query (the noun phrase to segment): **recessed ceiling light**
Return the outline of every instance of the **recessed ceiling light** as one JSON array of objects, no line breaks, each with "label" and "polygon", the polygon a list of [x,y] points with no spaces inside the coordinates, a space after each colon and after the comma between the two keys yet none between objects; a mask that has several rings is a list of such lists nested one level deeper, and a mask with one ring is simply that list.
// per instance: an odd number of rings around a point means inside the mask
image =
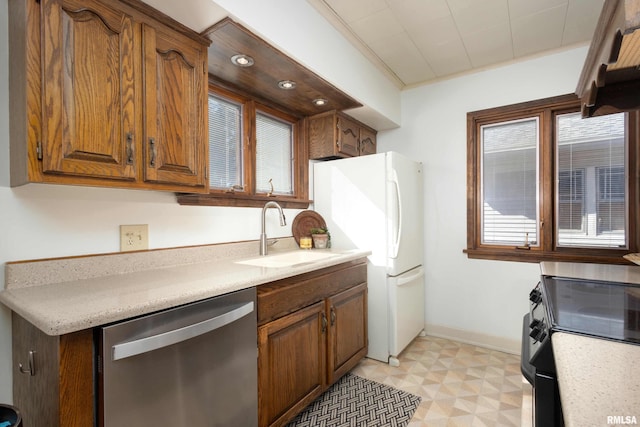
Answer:
[{"label": "recessed ceiling light", "polygon": [[296,87],[296,83],[294,81],[288,80],[283,80],[278,82],[278,86],[282,89],[287,90],[291,90],[295,88]]},{"label": "recessed ceiling light", "polygon": [[315,106],[323,106],[327,104],[328,102],[328,100],[323,98],[317,98],[312,101]]},{"label": "recessed ceiling light", "polygon": [[233,64],[241,67],[249,67],[253,65],[255,60],[251,57],[247,55],[242,54],[238,54],[231,57],[231,60]]}]

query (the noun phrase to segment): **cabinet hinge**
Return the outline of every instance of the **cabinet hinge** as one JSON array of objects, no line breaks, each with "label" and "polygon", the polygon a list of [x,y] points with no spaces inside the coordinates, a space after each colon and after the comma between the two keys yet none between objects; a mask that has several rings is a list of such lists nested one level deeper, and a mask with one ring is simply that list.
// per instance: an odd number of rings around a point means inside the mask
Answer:
[{"label": "cabinet hinge", "polygon": [[38,141],[37,144],[36,148],[37,158],[38,160],[42,160],[43,158],[42,150],[42,146],[41,141]]}]

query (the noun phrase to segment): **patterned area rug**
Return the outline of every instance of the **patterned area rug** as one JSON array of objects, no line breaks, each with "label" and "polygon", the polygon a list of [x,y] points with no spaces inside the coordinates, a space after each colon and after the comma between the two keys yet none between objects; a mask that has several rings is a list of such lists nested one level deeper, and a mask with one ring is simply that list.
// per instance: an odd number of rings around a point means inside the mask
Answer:
[{"label": "patterned area rug", "polygon": [[351,374],[347,374],[308,406],[306,410],[299,414],[287,427],[403,427],[407,425],[421,401],[421,397]]}]

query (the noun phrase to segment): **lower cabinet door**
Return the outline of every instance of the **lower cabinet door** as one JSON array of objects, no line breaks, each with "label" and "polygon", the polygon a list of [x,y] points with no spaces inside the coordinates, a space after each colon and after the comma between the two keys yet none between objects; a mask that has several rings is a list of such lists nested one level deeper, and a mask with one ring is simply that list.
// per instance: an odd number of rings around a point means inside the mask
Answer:
[{"label": "lower cabinet door", "polygon": [[258,338],[259,426],[282,426],[321,394],[326,385],[326,335],[328,324],[325,312],[325,303],[322,301],[266,324],[258,328]]},{"label": "lower cabinet door", "polygon": [[350,370],[366,355],[368,347],[367,330],[367,284],[363,283],[354,287],[328,298],[326,301],[330,327],[328,343],[328,382],[330,385]]}]

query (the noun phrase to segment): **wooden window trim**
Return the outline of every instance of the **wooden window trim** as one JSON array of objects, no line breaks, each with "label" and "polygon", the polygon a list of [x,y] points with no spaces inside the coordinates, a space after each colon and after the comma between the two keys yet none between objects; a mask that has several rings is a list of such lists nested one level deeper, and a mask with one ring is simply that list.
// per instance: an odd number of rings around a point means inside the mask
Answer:
[{"label": "wooden window trim", "polygon": [[[554,116],[557,114],[580,111],[580,99],[574,94],[555,97],[467,113],[467,248],[463,250],[468,258],[494,260],[528,262],[556,261],[602,263],[615,264],[631,264],[621,256],[628,253],[638,252],[640,240],[640,134],[640,111],[628,113],[628,192],[629,212],[628,237],[629,247],[624,249],[572,248],[555,246],[554,230],[555,205],[554,190],[554,145],[548,142],[553,140],[555,129]],[[540,246],[527,249],[518,249],[513,246],[482,245],[480,240],[481,220],[480,168],[479,131],[480,125],[538,115],[541,119],[541,140],[548,141],[541,144],[540,159],[540,218],[543,224],[540,230]]]},{"label": "wooden window trim", "polygon": [[[209,194],[177,194],[177,202],[182,205],[245,207],[262,207],[267,201],[277,201],[283,208],[306,209],[311,202],[309,195],[308,148],[306,143],[305,124],[306,119],[301,119],[291,114],[260,102],[252,98],[214,84],[210,81],[209,88],[209,93],[223,97],[242,105],[244,185],[244,189],[231,191],[222,189],[210,189]],[[257,193],[255,180],[256,170],[256,137],[255,133],[256,123],[256,112],[261,112],[292,124],[293,128],[293,153],[294,157],[293,176],[293,195],[287,195],[277,194],[270,196],[264,193]]]}]

